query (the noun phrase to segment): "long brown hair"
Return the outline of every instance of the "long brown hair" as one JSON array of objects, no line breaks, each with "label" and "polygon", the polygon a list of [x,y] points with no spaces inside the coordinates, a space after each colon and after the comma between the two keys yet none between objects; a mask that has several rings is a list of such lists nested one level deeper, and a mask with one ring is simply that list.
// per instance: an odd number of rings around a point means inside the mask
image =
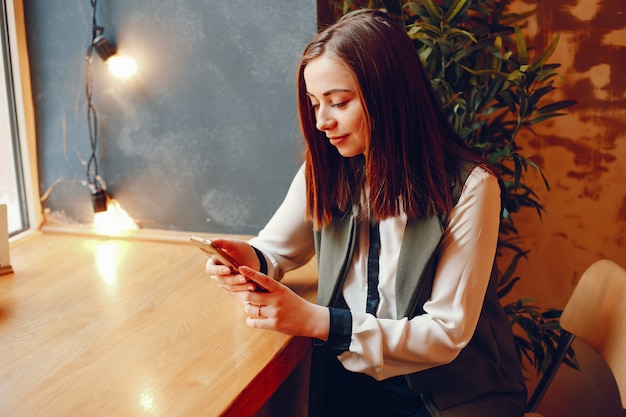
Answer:
[{"label": "long brown hair", "polygon": [[[341,212],[358,203],[365,187],[370,187],[369,214],[380,220],[397,215],[404,209],[409,219],[447,212],[452,206],[451,181],[458,179],[461,164],[465,161],[481,162],[452,129],[439,105],[423,66],[411,41],[402,27],[384,12],[369,10],[347,16],[319,33],[305,49],[300,61],[296,85],[301,129],[307,144],[305,155],[305,172],[307,187],[307,215],[318,229],[329,223],[337,209]],[[315,126],[315,117],[310,106],[303,74],[307,63],[323,55],[342,61],[353,74],[366,112],[366,119],[370,129],[370,138],[365,155],[345,159]]]}]

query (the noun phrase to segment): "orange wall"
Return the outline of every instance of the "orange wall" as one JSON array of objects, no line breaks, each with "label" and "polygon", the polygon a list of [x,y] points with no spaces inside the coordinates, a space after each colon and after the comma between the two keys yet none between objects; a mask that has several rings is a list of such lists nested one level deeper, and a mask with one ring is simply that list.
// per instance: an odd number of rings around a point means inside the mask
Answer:
[{"label": "orange wall", "polygon": [[[536,173],[528,174],[528,182],[537,192],[546,209],[542,220],[529,209],[515,220],[524,240],[524,247],[531,250],[527,261],[521,263],[517,271],[521,279],[510,295],[511,299],[530,297],[535,298],[540,307],[562,309],[584,270],[597,259],[609,258],[626,268],[626,2],[622,0],[515,0],[514,9],[523,11],[536,6],[538,12],[525,32],[531,38],[528,42],[541,50],[559,33],[560,43],[550,62],[563,64],[559,70],[565,80],[557,84],[558,91],[552,99],[575,99],[579,103],[569,110],[569,115],[538,125],[536,129],[537,136],[526,135],[520,143],[531,157],[543,170],[550,184],[550,191],[546,190]],[[610,374],[594,352],[584,346],[574,345],[584,372],[580,373],[566,368],[561,370],[538,411],[547,416],[585,417],[591,415],[626,416],[626,412],[620,412],[618,395]],[[532,391],[534,384],[532,380],[528,385]]]},{"label": "orange wall", "polygon": [[530,208],[515,221],[525,241],[524,246],[531,250],[527,262],[522,262],[518,269],[521,279],[513,292],[515,298],[528,296],[537,298],[539,306],[562,308],[583,271],[592,263],[601,258],[609,258],[626,267],[626,2],[622,0],[518,0],[514,7],[525,10],[536,5],[539,11],[526,31],[532,38],[528,43],[542,49],[560,32],[560,42],[551,62],[563,64],[559,71],[565,80],[558,83],[554,99],[573,99],[579,102],[566,115],[536,126],[537,136],[527,135],[521,143],[529,155],[543,170],[550,184],[547,191],[536,174],[530,173],[527,180],[534,187],[546,209],[541,221]]}]

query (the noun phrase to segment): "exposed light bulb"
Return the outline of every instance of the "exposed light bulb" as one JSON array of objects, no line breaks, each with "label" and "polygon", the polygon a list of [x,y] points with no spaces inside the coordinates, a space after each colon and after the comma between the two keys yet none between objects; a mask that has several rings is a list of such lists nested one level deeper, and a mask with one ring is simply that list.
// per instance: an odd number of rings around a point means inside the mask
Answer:
[{"label": "exposed light bulb", "polygon": [[133,76],[137,72],[138,66],[134,59],[128,56],[118,54],[117,48],[104,36],[100,34],[93,42],[93,47],[101,58],[106,64],[111,75],[119,79],[127,79]]},{"label": "exposed light bulb", "polygon": [[126,79],[130,78],[135,75],[138,69],[137,64],[134,59],[128,56],[115,54],[111,56],[106,60],[106,64],[111,75],[119,79]]},{"label": "exposed light bulb", "polygon": [[106,211],[97,213],[94,216],[93,230],[97,234],[109,236],[123,236],[128,234],[133,231],[137,230],[138,226],[130,216],[119,204],[115,199],[111,198]]}]

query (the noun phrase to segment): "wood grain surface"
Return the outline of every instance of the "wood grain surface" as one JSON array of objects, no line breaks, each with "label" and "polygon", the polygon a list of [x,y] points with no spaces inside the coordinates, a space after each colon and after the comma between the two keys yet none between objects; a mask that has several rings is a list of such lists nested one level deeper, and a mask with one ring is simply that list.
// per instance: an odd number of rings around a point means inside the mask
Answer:
[{"label": "wood grain surface", "polygon": [[[189,244],[95,238],[44,233],[12,248],[11,254],[14,273],[0,277],[0,416],[22,417],[91,416],[252,416],[308,352],[311,341],[247,327],[241,303],[223,292],[204,272],[205,256]],[[315,268],[310,265],[286,275],[284,282],[309,299],[314,300],[316,284]]]}]

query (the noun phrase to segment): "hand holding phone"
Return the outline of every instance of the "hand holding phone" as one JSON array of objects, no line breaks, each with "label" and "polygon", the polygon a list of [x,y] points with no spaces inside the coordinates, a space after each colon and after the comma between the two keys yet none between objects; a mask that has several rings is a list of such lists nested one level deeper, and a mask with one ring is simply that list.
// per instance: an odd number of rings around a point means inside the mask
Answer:
[{"label": "hand holding phone", "polygon": [[214,256],[218,259],[219,263],[229,267],[232,272],[236,273],[239,267],[238,263],[233,259],[225,252],[220,248],[215,245],[210,239],[206,239],[198,236],[192,235],[190,238],[191,242],[199,248],[209,256]]},{"label": "hand holding phone", "polygon": [[[199,236],[191,235],[190,239],[192,243],[203,251],[208,256],[215,256],[220,263],[230,268],[233,273],[238,273],[239,265],[236,261],[223,250],[217,246],[209,239],[203,238]],[[256,291],[267,292],[267,290],[255,282]]]}]

